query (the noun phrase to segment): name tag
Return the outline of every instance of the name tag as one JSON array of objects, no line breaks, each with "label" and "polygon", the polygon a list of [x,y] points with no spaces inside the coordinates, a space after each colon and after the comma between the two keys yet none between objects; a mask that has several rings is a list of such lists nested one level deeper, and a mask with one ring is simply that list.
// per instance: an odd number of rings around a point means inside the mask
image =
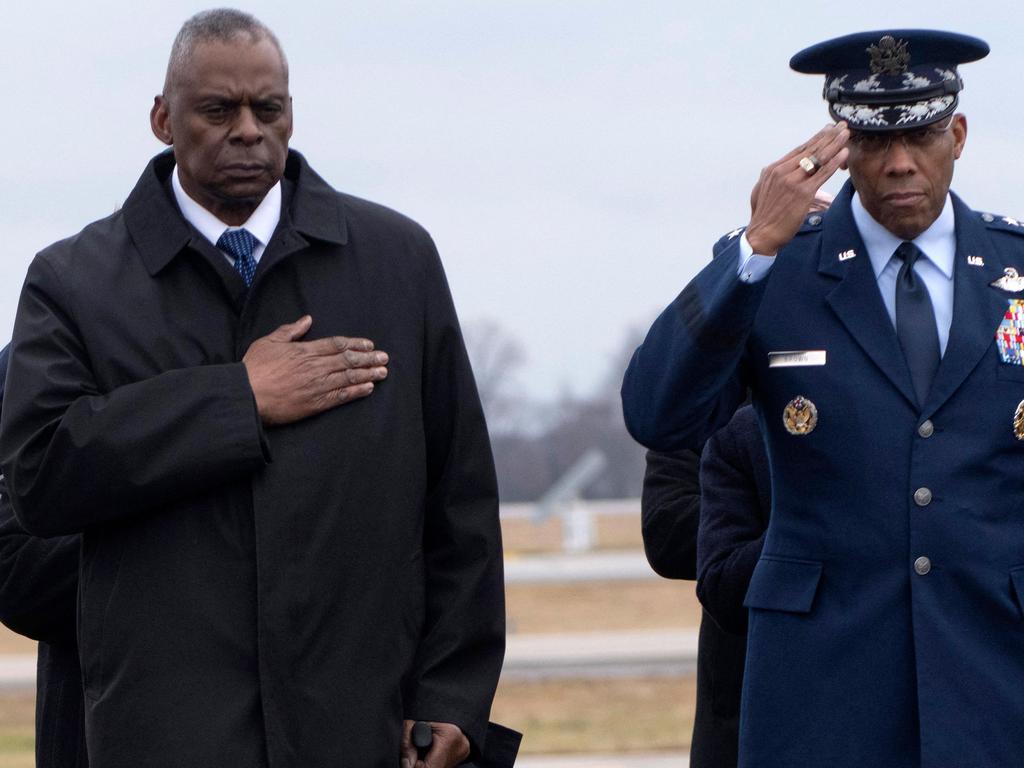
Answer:
[{"label": "name tag", "polygon": [[782,351],[769,353],[769,367],[799,367],[822,366],[826,365],[826,350],[808,350],[804,351]]}]

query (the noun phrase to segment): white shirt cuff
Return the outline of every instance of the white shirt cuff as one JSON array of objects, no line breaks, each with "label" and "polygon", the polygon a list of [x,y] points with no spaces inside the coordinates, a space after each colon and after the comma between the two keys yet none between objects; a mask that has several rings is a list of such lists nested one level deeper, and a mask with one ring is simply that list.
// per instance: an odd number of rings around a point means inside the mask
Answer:
[{"label": "white shirt cuff", "polygon": [[763,279],[768,273],[774,263],[776,257],[755,254],[744,232],[740,237],[737,273],[740,280],[745,283],[755,283]]}]

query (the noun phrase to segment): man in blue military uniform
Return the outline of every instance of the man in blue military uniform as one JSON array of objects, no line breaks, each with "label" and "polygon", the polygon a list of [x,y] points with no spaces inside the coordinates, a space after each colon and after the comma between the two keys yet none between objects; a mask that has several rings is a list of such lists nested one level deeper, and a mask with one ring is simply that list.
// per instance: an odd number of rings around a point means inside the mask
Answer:
[{"label": "man in blue military uniform", "polygon": [[[722,250],[657,320],[629,366],[622,389],[626,424],[639,441],[658,451],[696,445],[728,420],[750,386],[769,454],[774,492],[771,524],[744,603],[751,609],[741,719],[740,766],[874,766],[889,768],[992,768],[1018,764],[1024,747],[1024,363],[1021,351],[1024,297],[1024,230],[1014,219],[974,212],[949,191],[953,170],[967,139],[967,120],[955,111],[962,82],[956,66],[986,56],[989,46],[975,38],[940,31],[892,30],[851,35],[807,48],[790,61],[796,71],[824,74],[829,112],[837,121],[764,170],[752,196],[752,215],[746,231],[730,233]],[[851,177],[827,214],[807,216],[807,204],[822,183],[843,167]]]}]

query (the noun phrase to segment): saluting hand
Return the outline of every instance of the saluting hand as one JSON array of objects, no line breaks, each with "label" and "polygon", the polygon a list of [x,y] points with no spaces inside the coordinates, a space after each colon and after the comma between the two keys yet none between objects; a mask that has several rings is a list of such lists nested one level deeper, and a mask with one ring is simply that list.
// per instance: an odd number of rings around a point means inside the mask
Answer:
[{"label": "saluting hand", "polygon": [[367,339],[336,336],[310,341],[298,341],[310,330],[313,317],[306,315],[295,322],[281,326],[268,335],[258,339],[251,344],[243,358],[261,419],[267,426],[294,422],[372,393],[375,382],[387,377],[388,354],[374,348],[373,342]]},{"label": "saluting hand", "polygon": [[[763,169],[751,195],[752,216],[745,234],[755,254],[774,255],[791,240],[799,229],[821,186],[845,163],[848,154],[847,143],[850,133],[844,121],[824,128],[808,141],[795,148],[781,159]],[[800,159],[814,157],[820,165],[812,174],[801,168]]]},{"label": "saluting hand", "polygon": [[467,759],[470,753],[470,745],[467,738],[459,727],[451,723],[430,722],[433,738],[433,742],[423,761],[418,759],[417,751],[412,741],[413,720],[404,720],[400,762],[401,768],[454,768]]}]

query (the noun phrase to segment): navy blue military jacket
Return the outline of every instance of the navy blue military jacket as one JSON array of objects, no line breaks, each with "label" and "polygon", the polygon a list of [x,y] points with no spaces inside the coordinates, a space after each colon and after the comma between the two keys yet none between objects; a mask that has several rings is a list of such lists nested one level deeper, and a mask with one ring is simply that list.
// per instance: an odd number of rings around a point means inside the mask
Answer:
[{"label": "navy blue military jacket", "polygon": [[[949,342],[928,399],[919,409],[903,356],[850,210],[849,183],[824,217],[813,217],[779,256],[767,279],[746,285],[736,275],[738,240],[736,235],[660,316],[632,360],[622,388],[626,425],[639,441],[659,451],[696,445],[728,420],[750,386],[772,467],[773,507],[764,547],[745,600],[751,610],[741,723],[741,767],[882,765],[888,768],[993,768],[1019,764],[1024,748],[1024,435],[1014,427],[1015,416],[1024,398],[1024,366],[1002,362],[995,338],[998,326],[1023,295],[991,285],[1010,267],[1024,273],[1024,230],[1013,221],[971,211],[954,195],[957,240],[954,311]],[[799,396],[817,406],[817,424],[805,434],[791,434],[783,412]],[[770,353],[788,351],[824,351],[824,365],[770,366]]]}]

